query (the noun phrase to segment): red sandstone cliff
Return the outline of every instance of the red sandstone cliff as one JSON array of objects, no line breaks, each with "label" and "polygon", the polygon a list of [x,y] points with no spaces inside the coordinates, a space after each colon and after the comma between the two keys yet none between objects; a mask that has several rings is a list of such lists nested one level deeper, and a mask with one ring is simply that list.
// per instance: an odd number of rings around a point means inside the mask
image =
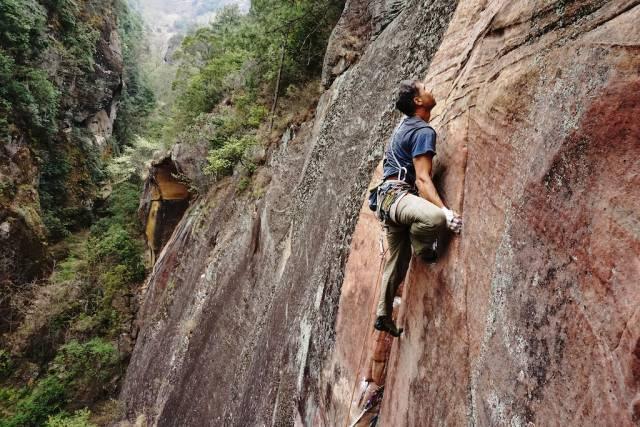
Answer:
[{"label": "red sandstone cliff", "polygon": [[[392,346],[380,419],[381,425],[632,425],[640,423],[640,292],[639,233],[640,189],[640,7],[637,2],[572,2],[563,4],[491,1],[484,4],[461,2],[424,79],[439,101],[431,122],[440,134],[436,177],[450,204],[464,213],[464,233],[451,242],[444,257],[433,267],[414,260],[399,314],[407,333]],[[366,316],[357,307],[371,307],[372,261],[378,255],[370,215],[364,210],[356,230],[345,279],[355,290],[343,292],[336,327],[338,333],[332,369],[343,373],[345,385],[353,385],[365,325],[352,319]],[[350,387],[336,394],[333,405],[339,408],[349,405]],[[464,146],[468,151],[468,162],[464,162]],[[375,348],[370,337],[367,352]]]},{"label": "red sandstone cliff", "polygon": [[[359,382],[364,378],[386,382],[379,425],[631,425],[640,422],[640,332],[638,279],[640,275],[640,119],[640,1],[602,1],[546,2],[497,0],[484,2],[349,2],[324,62],[345,65],[318,105],[314,121],[303,125],[295,137],[272,150],[256,181],[258,198],[236,196],[232,181],[219,185],[190,207],[159,256],[139,316],[140,331],[122,394],[131,420],[143,414],[149,423],[160,425],[348,425],[361,410]],[[371,321],[378,264],[378,226],[367,210],[360,210],[365,188],[398,116],[392,113],[392,96],[399,79],[422,76],[440,102],[431,120],[439,135],[435,181],[450,205],[464,213],[465,224],[461,236],[442,243],[443,255],[435,267],[413,262],[398,311],[406,335],[392,343],[388,364],[383,338],[372,334]],[[346,23],[353,12],[364,22],[387,3],[393,3],[386,28],[353,32]],[[341,37],[351,37],[347,50]]]}]

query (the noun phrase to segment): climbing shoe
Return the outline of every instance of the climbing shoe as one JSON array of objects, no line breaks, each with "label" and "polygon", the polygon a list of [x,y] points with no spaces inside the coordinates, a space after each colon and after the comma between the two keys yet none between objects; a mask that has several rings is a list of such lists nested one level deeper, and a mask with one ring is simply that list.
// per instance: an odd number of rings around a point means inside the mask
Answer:
[{"label": "climbing shoe", "polygon": [[438,256],[436,251],[432,249],[428,249],[424,251],[419,255],[419,256],[422,261],[426,263],[434,263],[438,260],[437,259]]},{"label": "climbing shoe", "polygon": [[437,240],[433,242],[433,244],[428,248],[423,248],[422,252],[418,254],[417,252],[416,254],[423,262],[428,263],[434,263],[436,262],[438,257],[437,248]]},{"label": "climbing shoe", "polygon": [[386,316],[378,316],[375,321],[374,328],[379,331],[387,332],[394,337],[399,337],[403,332],[403,328],[397,328],[390,317]]}]

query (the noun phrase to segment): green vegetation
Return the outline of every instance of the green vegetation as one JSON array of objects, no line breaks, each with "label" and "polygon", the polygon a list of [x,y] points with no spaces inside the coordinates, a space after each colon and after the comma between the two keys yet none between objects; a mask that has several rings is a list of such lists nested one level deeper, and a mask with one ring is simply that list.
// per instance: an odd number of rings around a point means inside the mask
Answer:
[{"label": "green vegetation", "polygon": [[176,96],[175,104],[169,118],[162,119],[165,124],[161,134],[167,139],[193,143],[204,142],[209,145],[208,167],[204,171],[218,178],[230,174],[237,163],[241,162],[249,172],[255,167],[245,157],[246,150],[257,144],[268,144],[272,120],[270,110],[277,116],[287,113],[277,108],[278,97],[287,97],[289,93],[304,97],[300,90],[320,75],[326,42],[331,30],[341,11],[344,2],[333,0],[312,1],[302,0],[292,2],[281,0],[274,1],[254,0],[248,15],[242,15],[235,6],[224,9],[209,27],[199,29],[185,37],[180,48],[175,55],[179,65],[173,86]]},{"label": "green vegetation", "polygon": [[55,118],[57,114],[59,93],[44,71],[33,65],[46,46],[45,30],[47,11],[42,5],[33,0],[6,0],[0,3],[0,135],[6,135],[12,124],[28,129],[33,129],[34,133],[52,134],[57,130]]},{"label": "green vegetation", "polygon": [[[35,148],[44,148],[51,137],[57,133],[59,118],[59,101],[65,89],[53,81],[55,76],[45,69],[47,64],[42,64],[42,57],[47,51],[58,56],[79,72],[92,70],[99,31],[92,23],[83,21],[80,17],[82,11],[77,2],[73,0],[36,1],[32,0],[3,0],[0,5],[0,133],[3,137],[15,128],[24,131],[32,141]],[[52,33],[58,37],[51,37]]]},{"label": "green vegetation", "polygon": [[[0,390],[0,426],[89,425],[89,411],[81,411],[69,416],[65,411],[76,402],[97,403],[114,394],[116,385],[115,381],[124,371],[125,365],[114,345],[115,341],[122,332],[129,332],[132,309],[127,301],[135,286],[144,279],[143,250],[139,237],[140,227],[136,219],[140,182],[122,182],[114,186],[112,194],[97,213],[99,217],[88,234],[70,236],[64,242],[69,249],[69,255],[58,264],[43,292],[33,303],[36,312],[43,310],[44,322],[36,318],[26,319],[21,328],[33,331],[27,334],[34,342],[28,345],[23,355],[17,361],[5,350],[0,350],[0,377],[7,385]],[[16,387],[16,364],[26,362],[42,365],[42,373],[30,386]],[[33,329],[46,328],[34,335]],[[39,336],[48,338],[43,344]]]},{"label": "green vegetation", "polygon": [[[110,153],[118,153],[134,143],[134,133],[143,127],[145,119],[155,106],[155,99],[137,65],[137,59],[143,38],[143,28],[139,17],[129,11],[125,0],[1,0],[0,5],[0,141],[4,142],[6,138],[16,138],[28,143],[40,164],[40,184],[38,190],[43,221],[48,231],[48,240],[56,242],[92,222],[92,212],[86,208],[95,197],[106,179],[104,160]],[[75,110],[79,102],[87,103],[86,109],[96,111],[104,106],[93,105],[90,93],[103,77],[96,73],[96,55],[99,36],[115,24],[120,35],[124,65],[123,78],[124,82],[117,119],[114,125],[114,136],[108,148],[98,146]],[[7,197],[6,190],[2,189],[2,197]]]},{"label": "green vegetation", "polygon": [[49,416],[45,427],[92,427],[96,424],[92,424],[89,420],[90,415],[91,415],[90,411],[86,409],[76,411],[73,415],[69,415],[64,412],[58,414],[54,416]]},{"label": "green vegetation", "polygon": [[60,348],[45,377],[37,381],[33,386],[20,389],[4,388],[0,389],[0,408],[3,418],[0,422],[0,426],[5,427],[52,425],[90,425],[88,421],[89,411],[85,410],[76,412],[72,417],[61,411],[68,402],[87,399],[87,393],[98,393],[103,390],[105,382],[120,372],[120,361],[116,348],[110,343],[98,338],[94,339],[81,344],[74,340]]},{"label": "green vegetation", "polygon": [[[342,0],[253,1],[249,14],[241,14],[237,8],[226,8],[210,26],[188,33],[175,56],[178,65],[171,96],[176,101],[169,107],[158,106],[137,61],[143,49],[143,27],[138,16],[129,12],[124,0],[0,0],[0,138],[19,138],[28,144],[39,161],[39,204],[57,262],[48,281],[34,286],[23,321],[14,333],[12,349],[0,349],[0,426],[89,426],[100,405],[114,395],[126,363],[114,344],[131,330],[133,316],[131,296],[146,275],[137,212],[143,166],[157,146],[181,142],[208,146],[206,173],[217,179],[230,175],[239,163],[243,170],[238,189],[259,198],[265,188],[252,188],[251,177],[267,144],[276,139],[298,110],[311,107],[318,94],[317,85],[327,38],[342,8]],[[120,37],[124,62],[123,85],[119,87],[120,103],[113,137],[100,148],[81,122],[86,120],[86,112],[74,110],[79,98],[92,91],[96,72],[105,56],[97,55],[97,40],[115,26]],[[10,201],[17,190],[13,183],[0,184],[0,201]],[[111,194],[102,200],[96,194],[109,182]],[[172,283],[167,289],[169,297],[176,291]]]},{"label": "green vegetation", "polygon": [[[24,318],[11,335],[12,346],[0,349],[0,426],[90,426],[91,412],[87,409],[77,410],[79,401],[93,409],[116,393],[125,365],[114,342],[130,330],[134,311],[129,297],[145,276],[140,226],[136,216],[141,185],[138,170],[111,176],[110,155],[130,152],[139,139],[135,134],[144,130],[146,118],[155,105],[154,97],[137,65],[143,34],[141,19],[128,11],[125,0],[0,0],[0,143],[5,144],[7,139],[16,139],[28,144],[39,164],[39,206],[57,262],[49,280],[26,287],[24,298]],[[111,89],[120,91],[120,104],[113,138],[101,146],[86,128],[85,115],[105,107],[92,98],[92,93],[108,83]],[[118,80],[107,82],[97,70],[104,65],[104,55],[97,55],[98,40],[115,27],[120,35],[124,67],[122,88],[117,88]],[[14,182],[0,183],[0,202],[10,204],[18,189]],[[111,180],[111,194],[104,201],[98,198],[98,191]]]},{"label": "green vegetation", "polygon": [[118,3],[119,13],[119,21],[118,30],[122,43],[122,52],[124,64],[123,80],[124,86],[118,110],[118,118],[114,125],[114,134],[120,148],[132,146],[137,135],[146,131],[146,120],[155,107],[155,97],[138,63],[142,50],[144,46],[142,42],[144,38],[143,23],[140,16],[129,11],[124,3]]}]

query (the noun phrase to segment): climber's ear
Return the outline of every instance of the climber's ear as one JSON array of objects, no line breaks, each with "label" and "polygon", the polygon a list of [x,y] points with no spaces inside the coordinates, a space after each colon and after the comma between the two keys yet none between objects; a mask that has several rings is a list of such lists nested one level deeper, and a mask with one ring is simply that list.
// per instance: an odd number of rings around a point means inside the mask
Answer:
[{"label": "climber's ear", "polygon": [[424,84],[421,82],[417,82],[416,85],[417,93],[415,97],[413,99],[415,105],[418,106],[423,106],[423,102]]}]

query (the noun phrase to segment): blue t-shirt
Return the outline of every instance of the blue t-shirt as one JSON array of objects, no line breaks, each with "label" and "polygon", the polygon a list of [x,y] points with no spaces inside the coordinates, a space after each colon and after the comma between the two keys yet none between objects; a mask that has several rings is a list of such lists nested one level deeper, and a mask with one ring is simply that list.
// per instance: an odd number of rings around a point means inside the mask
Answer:
[{"label": "blue t-shirt", "polygon": [[[418,116],[412,116],[404,119],[394,133],[386,150],[383,165],[383,178],[400,174],[398,162],[402,168],[406,168],[406,178],[403,179],[409,184],[415,186],[416,174],[413,159],[418,156],[427,154],[433,156],[436,154],[436,133],[432,127]],[[404,178],[404,170],[402,174]]]}]

